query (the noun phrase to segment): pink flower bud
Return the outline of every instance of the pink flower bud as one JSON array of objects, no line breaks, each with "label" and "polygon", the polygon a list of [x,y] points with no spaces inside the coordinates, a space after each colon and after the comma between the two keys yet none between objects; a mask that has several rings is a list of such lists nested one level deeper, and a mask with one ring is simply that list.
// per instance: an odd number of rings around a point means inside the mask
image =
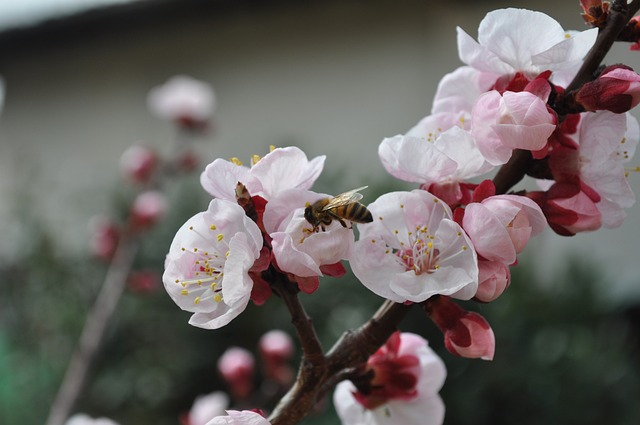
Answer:
[{"label": "pink flower bud", "polygon": [[503,263],[496,261],[478,260],[479,270],[479,283],[477,293],[476,291],[475,299],[482,302],[491,302],[500,296],[506,289],[509,285],[510,281],[510,271],[508,266]]},{"label": "pink flower bud", "polygon": [[239,399],[243,399],[250,395],[253,388],[254,360],[253,356],[248,350],[238,347],[231,347],[225,351],[218,361],[218,370],[229,386],[233,396]]},{"label": "pink flower bud", "polygon": [[90,238],[90,250],[93,255],[103,260],[108,261],[113,257],[119,241],[120,235],[120,231],[114,221],[107,217],[103,216],[93,216],[89,222]]},{"label": "pink flower bud", "polygon": [[157,167],[158,161],[156,153],[152,150],[146,147],[138,145],[132,145],[123,154],[120,159],[120,168],[125,178],[135,183],[148,183]]},{"label": "pink flower bud", "polygon": [[424,304],[426,311],[443,333],[447,350],[455,355],[468,358],[480,358],[484,360],[492,360],[495,352],[495,338],[492,330],[486,319],[477,313],[466,311],[446,297],[440,296],[431,299]]},{"label": "pink flower bud", "polygon": [[289,364],[294,352],[294,346],[292,338],[286,333],[280,330],[272,330],[263,335],[260,339],[259,346],[265,376],[285,385],[289,384],[293,379],[293,370]]},{"label": "pink flower bud", "polygon": [[640,103],[640,75],[634,72],[631,68],[624,65],[613,65],[605,69],[597,79],[582,86],[576,95],[576,99],[587,111],[606,110],[616,113],[623,113],[628,111]]},{"label": "pink flower bud", "polygon": [[259,343],[260,352],[264,359],[270,362],[277,362],[279,363],[288,361],[292,358],[294,351],[294,346],[292,338],[286,332],[279,330],[273,330],[266,333],[260,338]]},{"label": "pink flower bud", "polygon": [[556,183],[546,192],[531,192],[526,195],[539,204],[551,228],[558,234],[564,236],[572,236],[580,232],[596,230],[602,226],[602,216],[596,205],[596,201],[589,196],[576,185],[565,183]]},{"label": "pink flower bud", "polygon": [[131,221],[133,226],[138,229],[146,228],[153,225],[163,218],[166,212],[168,205],[165,195],[161,192],[157,191],[148,191],[140,194],[134,201],[131,211]]},{"label": "pink flower bud", "polygon": [[174,122],[185,129],[196,130],[205,128],[208,121],[215,109],[216,103],[214,92],[209,84],[186,76],[175,76],[162,85],[151,90],[148,97],[148,105],[151,111],[159,117]]},{"label": "pink flower bud", "polygon": [[498,195],[489,197],[480,202],[467,205],[462,222],[465,230],[471,239],[478,254],[488,260],[499,261],[505,264],[513,264],[517,258],[517,254],[523,250],[530,237],[535,236],[543,230],[546,224],[544,216],[539,206],[534,202],[526,197],[515,195]]},{"label": "pink flower bud", "polygon": [[127,282],[128,288],[133,292],[141,294],[149,294],[154,292],[160,288],[161,277],[155,270],[143,270],[139,271],[135,271],[130,274]]}]

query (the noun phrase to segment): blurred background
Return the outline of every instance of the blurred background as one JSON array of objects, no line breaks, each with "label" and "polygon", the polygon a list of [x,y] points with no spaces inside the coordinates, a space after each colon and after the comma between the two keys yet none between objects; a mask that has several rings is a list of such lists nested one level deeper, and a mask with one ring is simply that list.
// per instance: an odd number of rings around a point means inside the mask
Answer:
[{"label": "blurred background", "polygon": [[[297,145],[311,157],[327,154],[325,170],[315,187],[319,192],[336,193],[369,184],[368,202],[387,190],[411,187],[391,180],[377,159],[377,146],[382,138],[404,132],[429,112],[439,78],[458,67],[455,26],[476,36],[478,23],[488,11],[503,7],[532,7],[527,1],[323,0],[296,1],[214,0],[25,1],[0,3],[0,72],[5,84],[4,105],[0,117],[0,424],[42,424],[107,268],[89,256],[87,222],[98,212],[124,215],[123,206],[132,195],[118,174],[118,159],[130,144],[140,141],[161,152],[169,152],[177,130],[150,114],[145,100],[150,89],[181,73],[212,84],[219,104],[211,130],[197,139],[200,168],[217,157],[248,160],[252,154],[266,154],[269,145]],[[446,424],[636,424],[640,414],[640,273],[636,243],[639,236],[640,208],[635,207],[621,228],[562,238],[547,230],[529,245],[515,270],[511,289],[494,303],[477,307],[493,326],[498,343],[493,363],[454,358],[442,348],[441,336],[427,319],[414,311],[403,327],[426,336],[447,364],[450,373],[442,392],[447,408]],[[197,395],[224,388],[214,365],[229,344],[255,350],[257,338],[272,327],[293,331],[276,298],[260,308],[253,307],[221,331],[204,331],[187,325],[188,315],[178,309],[156,282],[158,291],[130,291],[124,294],[76,410],[96,416],[107,416],[126,424],[177,424]],[[321,286],[322,296],[303,296],[327,347],[346,328],[360,325],[380,302],[352,280],[328,281]],[[209,203],[195,173],[168,184],[171,206],[166,222],[148,235],[134,267],[162,272],[163,259],[177,227]],[[577,2],[540,1],[534,7],[555,18],[567,29],[584,29]],[[622,45],[614,48],[606,63],[622,62],[638,70],[639,56]],[[338,423],[329,404],[306,422],[314,424]],[[344,299],[361,299],[362,305],[344,305]],[[630,175],[631,187],[639,187],[640,176]]]}]

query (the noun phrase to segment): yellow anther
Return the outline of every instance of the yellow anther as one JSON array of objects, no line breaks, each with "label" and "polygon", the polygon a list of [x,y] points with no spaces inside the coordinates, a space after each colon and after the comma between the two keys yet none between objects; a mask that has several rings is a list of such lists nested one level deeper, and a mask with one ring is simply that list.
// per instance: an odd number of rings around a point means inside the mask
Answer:
[{"label": "yellow anther", "polygon": [[213,291],[217,285],[217,282],[213,282],[210,286],[210,287]]},{"label": "yellow anther", "polygon": [[230,253],[228,250],[225,254],[225,257],[227,257],[231,254]]},{"label": "yellow anther", "polygon": [[376,243],[376,241],[377,240],[373,239],[372,238],[371,243]]},{"label": "yellow anther", "polygon": [[198,248],[193,248],[193,252],[197,252],[198,250]]},{"label": "yellow anther", "polygon": [[400,204],[400,208],[404,208],[404,204]]},{"label": "yellow anther", "polygon": [[219,294],[215,294],[213,298],[215,302],[219,302],[222,301],[222,296]]},{"label": "yellow anther", "polygon": [[186,250],[183,246],[181,249],[182,251],[186,251]]},{"label": "yellow anther", "polygon": [[459,230],[457,233],[457,236],[461,236],[462,234]]},{"label": "yellow anther", "polygon": [[189,230],[193,230],[193,226],[191,226],[190,225]]},{"label": "yellow anther", "polygon": [[224,237],[223,234],[219,234],[217,237],[217,241],[219,242],[223,240]]},{"label": "yellow anther", "polygon": [[181,290],[180,294],[185,296],[189,294],[189,291],[185,289],[184,289],[182,290]]},{"label": "yellow anther", "polygon": [[272,152],[277,148],[273,145],[270,145],[269,147],[269,151]]},{"label": "yellow anther", "polygon": [[241,166],[243,165],[242,161],[241,161],[236,157],[232,157],[230,160],[230,162],[234,163],[236,165]]},{"label": "yellow anther", "polygon": [[462,249],[464,251],[465,251],[469,248],[467,246],[463,246]]},{"label": "yellow anther", "polygon": [[381,216],[378,217],[379,220],[383,220],[383,217]]},{"label": "yellow anther", "polygon": [[434,198],[434,203],[438,203],[440,201],[436,198]]},{"label": "yellow anther", "polygon": [[430,249],[433,248],[433,241],[432,243],[431,241],[427,243],[427,247]]},{"label": "yellow anther", "polygon": [[218,228],[213,224],[212,224],[209,226],[210,230],[215,230]]},{"label": "yellow anther", "polygon": [[258,163],[261,159],[262,158],[258,155],[254,154],[253,156],[252,154],[252,164],[254,165]]},{"label": "yellow anther", "polygon": [[565,33],[564,37],[567,39],[571,38],[571,35],[569,33]]},{"label": "yellow anther", "polygon": [[196,297],[194,300],[194,304],[199,304],[200,300],[200,297]]}]

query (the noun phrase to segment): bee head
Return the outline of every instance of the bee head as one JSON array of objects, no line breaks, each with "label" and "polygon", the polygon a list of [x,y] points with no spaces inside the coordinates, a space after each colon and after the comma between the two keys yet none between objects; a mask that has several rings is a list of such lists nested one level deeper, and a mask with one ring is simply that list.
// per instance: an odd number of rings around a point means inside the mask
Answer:
[{"label": "bee head", "polygon": [[312,206],[307,202],[305,206],[304,217],[309,223],[313,225],[317,225],[318,221],[314,216]]}]

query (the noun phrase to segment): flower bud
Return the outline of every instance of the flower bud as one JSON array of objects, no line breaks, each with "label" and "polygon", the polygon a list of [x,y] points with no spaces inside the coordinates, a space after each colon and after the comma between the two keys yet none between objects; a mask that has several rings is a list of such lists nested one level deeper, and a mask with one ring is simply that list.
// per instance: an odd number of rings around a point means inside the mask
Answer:
[{"label": "flower bud", "polygon": [[92,418],[85,414],[75,414],[66,421],[64,425],[119,425],[110,419],[102,417],[100,418]]},{"label": "flower bud", "polygon": [[211,420],[216,417],[225,415],[225,409],[227,409],[229,405],[229,397],[223,392],[217,391],[210,394],[197,397],[192,406],[188,414],[183,416],[182,421],[183,425],[206,425]]},{"label": "flower bud", "polygon": [[260,353],[263,364],[265,376],[274,380],[284,385],[289,384],[293,378],[293,371],[289,364],[294,352],[294,346],[292,338],[287,333],[280,330],[273,330],[266,333],[260,338],[259,346]]},{"label": "flower bud", "polygon": [[140,294],[149,294],[154,292],[161,287],[160,286],[161,278],[155,270],[143,270],[130,273],[127,284],[130,291]]},{"label": "flower bud", "polygon": [[254,360],[253,356],[248,350],[238,347],[231,347],[225,351],[218,361],[218,370],[229,386],[233,396],[239,399],[243,399],[250,395],[253,388]]},{"label": "flower bud", "polygon": [[440,296],[427,301],[424,305],[427,313],[444,334],[445,346],[449,352],[455,355],[468,358],[480,358],[484,360],[492,360],[495,352],[495,338],[492,330],[486,319],[477,313],[466,311],[446,297]]},{"label": "flower bud", "polygon": [[157,191],[148,191],[140,194],[134,201],[131,211],[131,221],[134,227],[138,229],[147,228],[155,224],[165,216],[168,205],[165,195],[161,192]]},{"label": "flower bud", "polygon": [[104,216],[94,216],[89,220],[90,242],[90,250],[93,255],[103,260],[108,261],[112,258],[117,248],[120,236],[120,232],[115,222],[109,218]]},{"label": "flower bud", "polygon": [[478,260],[479,270],[479,283],[475,298],[477,300],[483,302],[491,302],[500,296],[506,289],[509,285],[510,281],[510,271],[508,265],[497,261]]},{"label": "flower bud", "polygon": [[582,105],[587,111],[606,110],[616,113],[623,113],[628,111],[640,103],[640,76],[629,67],[622,65],[614,65],[606,68],[597,79],[582,86],[576,95],[576,101]]},{"label": "flower bud", "polygon": [[136,183],[144,184],[149,182],[153,174],[157,167],[158,162],[158,158],[155,152],[149,148],[138,145],[132,145],[124,152],[120,159],[120,165],[121,171],[126,179]]},{"label": "flower bud", "polygon": [[204,129],[215,108],[216,102],[213,90],[209,84],[186,76],[175,76],[164,84],[151,90],[148,97],[148,105],[151,111],[159,117],[174,122],[185,129],[194,130]]}]

